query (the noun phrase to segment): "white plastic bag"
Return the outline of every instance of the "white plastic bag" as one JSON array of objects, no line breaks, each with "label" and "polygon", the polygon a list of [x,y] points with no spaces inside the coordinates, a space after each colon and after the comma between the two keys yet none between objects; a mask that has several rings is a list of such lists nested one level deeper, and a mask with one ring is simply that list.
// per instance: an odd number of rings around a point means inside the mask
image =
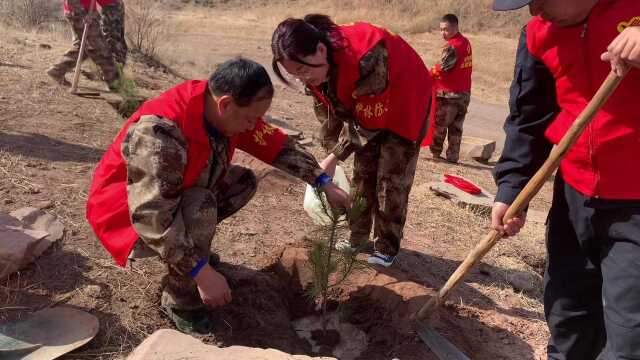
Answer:
[{"label": "white plastic bag", "polygon": [[[328,225],[332,222],[327,215],[323,212],[321,200],[318,198],[314,189],[311,185],[307,185],[304,200],[304,209],[316,224],[321,225]],[[337,164],[333,178],[333,182],[345,192],[350,193],[350,185],[343,169]],[[328,207],[328,202],[326,202],[326,196],[322,194],[324,200]]]}]

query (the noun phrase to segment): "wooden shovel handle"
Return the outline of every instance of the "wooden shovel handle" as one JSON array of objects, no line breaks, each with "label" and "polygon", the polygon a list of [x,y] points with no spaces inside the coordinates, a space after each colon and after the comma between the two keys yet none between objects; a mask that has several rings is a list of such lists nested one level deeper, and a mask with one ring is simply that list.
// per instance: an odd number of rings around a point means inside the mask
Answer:
[{"label": "wooden shovel handle", "polygon": [[[74,77],[73,76],[72,86],[70,91],[72,94],[76,94],[78,85],[81,67],[86,46],[86,40],[88,32],[89,26],[90,26],[89,22],[85,22],[78,56],[75,68]],[[92,0],[88,12],[90,16],[95,10],[96,4],[96,0]]]},{"label": "wooden shovel handle", "polygon": [[[559,166],[561,160],[581,135],[584,130],[613,93],[620,83],[622,78],[611,72],[587,106],[581,113],[559,143],[553,149],[547,160],[529,181],[506,212],[503,221],[505,223],[523,211],[545,183]],[[491,230],[476,246],[467,256],[435,296],[430,299],[413,317],[420,321],[429,316],[431,312],[444,302],[450,293],[464,278],[471,270],[504,235],[495,230]]]}]

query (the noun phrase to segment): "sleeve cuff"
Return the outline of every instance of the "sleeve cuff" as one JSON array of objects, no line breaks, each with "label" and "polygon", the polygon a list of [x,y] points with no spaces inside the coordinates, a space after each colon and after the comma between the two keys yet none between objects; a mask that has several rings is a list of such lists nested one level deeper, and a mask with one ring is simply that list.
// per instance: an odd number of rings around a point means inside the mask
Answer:
[{"label": "sleeve cuff", "polygon": [[512,204],[522,189],[514,188],[506,186],[499,187],[496,195],[494,201],[504,203],[509,205]]},{"label": "sleeve cuff", "polygon": [[197,275],[208,262],[210,258],[206,257],[202,259],[198,261],[198,262],[191,270],[187,275],[189,278],[194,279]]},{"label": "sleeve cuff", "polygon": [[328,184],[332,182],[332,177],[323,172],[316,178],[314,183],[314,187],[319,188],[321,188]]}]

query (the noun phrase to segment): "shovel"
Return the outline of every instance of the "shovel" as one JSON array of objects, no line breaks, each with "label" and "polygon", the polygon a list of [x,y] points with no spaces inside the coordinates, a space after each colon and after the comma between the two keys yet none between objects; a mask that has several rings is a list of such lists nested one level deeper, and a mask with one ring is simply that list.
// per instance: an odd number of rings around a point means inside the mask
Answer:
[{"label": "shovel", "polygon": [[[579,138],[584,130],[613,93],[623,79],[611,71],[592,99],[573,124],[559,143],[553,149],[547,160],[529,181],[508,209],[503,219],[504,224],[526,209],[528,204],[558,167],[562,159]],[[496,230],[491,230],[476,246],[467,256],[434,297],[433,297],[416,313],[412,317],[416,322],[418,333],[422,338],[433,332],[427,327],[428,320],[449,295],[466,276],[471,270],[493,247],[504,235]]]},{"label": "shovel", "polygon": [[[86,46],[86,40],[90,23],[91,22],[85,21],[84,26],[78,58],[76,63],[74,75],[70,92],[72,94],[82,96],[99,96],[100,94],[96,92],[87,92],[81,93],[77,92],[79,79],[81,71],[81,66]],[[96,4],[96,0],[92,0],[90,6],[88,14],[90,16],[92,16],[95,10]]]}]

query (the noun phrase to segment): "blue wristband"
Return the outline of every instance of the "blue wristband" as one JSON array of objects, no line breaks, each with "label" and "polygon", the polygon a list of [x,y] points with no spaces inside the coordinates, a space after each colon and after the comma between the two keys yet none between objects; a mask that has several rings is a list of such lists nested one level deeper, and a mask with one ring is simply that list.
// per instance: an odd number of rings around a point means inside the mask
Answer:
[{"label": "blue wristband", "polygon": [[318,188],[322,187],[332,182],[332,177],[323,172],[315,179],[314,186]]},{"label": "blue wristband", "polygon": [[207,264],[209,260],[207,256],[206,258],[201,259],[187,275],[188,277],[192,279],[195,278],[202,268]]}]

